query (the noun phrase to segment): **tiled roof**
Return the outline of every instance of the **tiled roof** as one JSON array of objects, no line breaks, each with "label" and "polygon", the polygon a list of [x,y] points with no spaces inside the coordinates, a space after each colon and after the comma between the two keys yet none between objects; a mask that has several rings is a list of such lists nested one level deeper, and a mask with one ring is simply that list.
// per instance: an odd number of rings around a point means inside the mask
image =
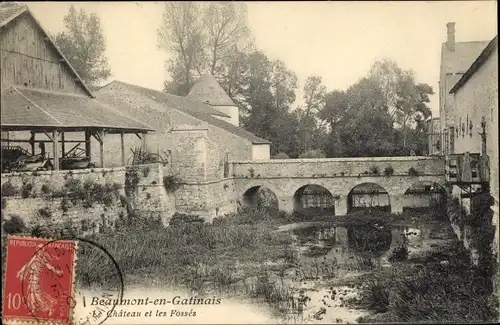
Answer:
[{"label": "tiled roof", "polygon": [[194,113],[188,113],[191,115],[214,126],[218,127],[228,132],[250,141],[254,144],[270,144],[270,141],[264,139],[259,137],[244,129],[236,126],[230,123],[211,116],[205,113],[201,112]]},{"label": "tiled roof", "polygon": [[455,43],[455,51],[450,51],[446,43],[442,43],[441,62],[442,68],[444,73],[465,73],[474,61],[487,45],[488,45],[489,41],[472,41],[470,42],[459,42]]},{"label": "tiled roof", "polygon": [[125,115],[105,105],[90,97],[73,94],[57,93],[41,90],[11,86],[1,91],[1,123],[2,129],[20,129],[27,130],[34,127],[52,127],[72,129],[95,128],[107,128],[111,131],[154,131],[151,127],[139,121]]},{"label": "tiled roof", "polygon": [[230,118],[228,115],[199,101],[184,97],[172,95],[167,93],[143,87],[119,81],[112,81],[112,82],[100,88],[111,87],[115,84],[123,85],[134,91],[147,97],[153,98],[155,100],[165,104],[170,107],[178,109],[187,113],[194,112],[194,113],[198,112]]},{"label": "tiled roof", "polygon": [[27,7],[28,6],[22,5],[21,5],[15,2],[11,2],[11,3],[6,2],[4,3],[0,3],[0,27],[3,26],[10,21],[25,11],[26,11]]},{"label": "tiled roof", "polygon": [[228,117],[228,116],[209,106],[198,101],[184,97],[176,96],[162,92],[122,82],[118,81],[113,81],[113,82],[101,88],[110,87],[115,83],[126,86],[130,90],[151,98],[171,108],[180,111],[209,124],[215,126],[235,135],[248,140],[255,144],[269,144],[270,142],[232,124],[215,117],[211,115],[216,115]]},{"label": "tiled roof", "polygon": [[488,45],[487,45],[476,59],[461,78],[450,91],[450,93],[454,93],[477,71],[491,54],[496,47],[498,46],[497,41],[497,35]]},{"label": "tiled roof", "polygon": [[227,94],[217,81],[213,76],[209,74],[205,74],[197,81],[187,96],[188,97],[208,104],[212,106],[235,106],[235,105],[231,98]]},{"label": "tiled roof", "polygon": [[76,78],[83,89],[89,96],[93,97],[92,93],[73,67],[72,66],[64,55],[56,45],[55,43],[26,5],[22,5],[15,3],[0,3],[0,27],[8,26],[7,24],[18,17],[22,14],[26,12],[36,24],[43,34],[48,40],[48,44],[52,46],[60,56],[71,72]]}]

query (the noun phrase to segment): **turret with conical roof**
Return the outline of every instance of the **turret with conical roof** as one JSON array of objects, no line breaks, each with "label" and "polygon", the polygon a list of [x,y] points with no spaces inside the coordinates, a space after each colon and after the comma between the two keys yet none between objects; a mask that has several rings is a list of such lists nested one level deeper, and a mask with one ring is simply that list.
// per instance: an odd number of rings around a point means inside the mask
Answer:
[{"label": "turret with conical roof", "polygon": [[217,81],[212,75],[207,73],[201,76],[192,88],[187,97],[196,100],[203,102],[230,116],[230,118],[225,120],[239,127],[239,109]]}]

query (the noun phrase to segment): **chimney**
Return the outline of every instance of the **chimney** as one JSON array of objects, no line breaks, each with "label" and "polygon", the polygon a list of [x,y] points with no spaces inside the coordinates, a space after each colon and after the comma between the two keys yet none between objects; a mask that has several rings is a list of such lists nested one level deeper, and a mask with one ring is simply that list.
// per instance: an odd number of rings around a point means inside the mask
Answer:
[{"label": "chimney", "polygon": [[448,22],[446,26],[447,26],[447,46],[450,51],[455,51],[455,22]]}]

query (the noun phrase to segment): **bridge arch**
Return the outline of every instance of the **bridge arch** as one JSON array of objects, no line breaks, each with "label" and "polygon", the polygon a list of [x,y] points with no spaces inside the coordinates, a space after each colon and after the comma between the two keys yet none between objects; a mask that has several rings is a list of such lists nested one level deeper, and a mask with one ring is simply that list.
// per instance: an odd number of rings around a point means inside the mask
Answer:
[{"label": "bridge arch", "polygon": [[418,214],[421,213],[431,213],[443,216],[446,212],[446,205],[447,191],[441,184],[431,181],[420,181],[414,183],[408,187],[403,196],[403,212],[407,211]]},{"label": "bridge arch", "polygon": [[239,209],[244,209],[265,209],[271,212],[277,213],[279,210],[279,202],[278,197],[275,192],[268,187],[261,185],[256,185],[249,188],[244,192],[240,201]]},{"label": "bridge arch", "polygon": [[347,212],[349,213],[361,210],[374,209],[387,212],[391,212],[391,205],[389,193],[385,189],[385,188],[378,184],[369,182],[358,184],[352,188],[349,192],[347,196]]},{"label": "bridge arch", "polygon": [[335,204],[334,197],[328,189],[320,185],[314,184],[306,184],[296,190],[293,196],[293,211],[308,215],[335,215]]}]

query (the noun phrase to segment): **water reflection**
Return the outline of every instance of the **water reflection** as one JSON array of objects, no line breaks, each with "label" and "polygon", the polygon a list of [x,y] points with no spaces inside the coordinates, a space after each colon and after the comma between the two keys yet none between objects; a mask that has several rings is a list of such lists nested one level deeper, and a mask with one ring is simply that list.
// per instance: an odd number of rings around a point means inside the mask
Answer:
[{"label": "water reflection", "polygon": [[407,258],[416,258],[451,239],[443,224],[437,223],[427,223],[412,227],[397,226],[374,224],[355,225],[333,224],[326,224],[312,225],[302,228],[297,228],[292,231],[296,241],[296,248],[300,253],[302,260],[313,260],[319,258],[326,261],[336,261],[371,258],[374,262],[387,263],[391,254],[404,246],[408,251]]},{"label": "water reflection", "polygon": [[311,257],[325,255],[332,251],[338,253],[345,250],[351,251],[354,253],[368,253],[373,256],[381,255],[390,249],[392,241],[392,232],[390,227],[386,227],[374,225],[341,226],[333,225],[327,226],[319,225],[305,228],[300,228],[293,231],[299,243],[304,248],[303,255]]},{"label": "water reflection", "polygon": [[390,249],[392,238],[391,228],[387,227],[379,227],[371,225],[364,225],[362,226],[349,226],[347,229],[348,243],[350,248],[360,252],[369,252],[373,254],[378,255]]},{"label": "water reflection", "polygon": [[[357,323],[356,319],[369,311],[350,308],[345,302],[350,299],[359,299],[359,279],[363,279],[365,272],[384,272],[383,268],[390,267],[397,262],[411,263],[419,261],[419,257],[427,256],[439,246],[453,239],[453,234],[447,225],[437,222],[421,223],[415,227],[408,226],[371,223],[355,224],[339,223],[297,224],[298,228],[286,229],[292,232],[295,239],[293,247],[298,254],[298,258],[279,274],[283,282],[295,291],[306,290],[306,295],[311,298],[307,305],[308,309],[301,314],[302,319],[309,319],[308,323],[322,323],[326,322],[349,323]],[[318,317],[314,317],[320,310],[322,314]]]}]

